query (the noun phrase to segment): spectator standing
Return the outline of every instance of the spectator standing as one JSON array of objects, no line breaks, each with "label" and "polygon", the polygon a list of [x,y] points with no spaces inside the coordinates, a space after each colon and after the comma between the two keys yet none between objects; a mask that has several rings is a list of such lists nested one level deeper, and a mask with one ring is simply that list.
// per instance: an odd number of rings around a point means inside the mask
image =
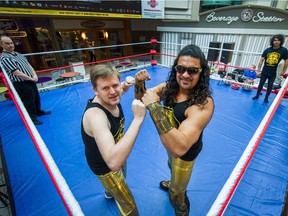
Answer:
[{"label": "spectator standing", "polygon": [[[273,36],[270,40],[270,47],[264,50],[264,51],[261,56],[260,60],[258,64],[258,70],[259,74],[261,71],[260,81],[258,87],[258,89],[256,94],[257,95],[252,98],[254,100],[258,99],[260,94],[267,79],[268,79],[268,83],[267,90],[264,101],[266,103],[270,102],[268,100],[268,99],[273,87],[273,84],[277,75],[277,69],[278,65],[282,59],[285,61],[282,71],[283,72],[280,72],[281,77],[285,72],[287,68],[288,64],[288,53],[287,48],[286,48],[282,46],[284,43],[285,39],[284,35],[280,34],[278,34]],[[262,73],[261,69],[264,62],[264,65],[262,71]]]},{"label": "spectator standing", "polygon": [[23,55],[19,53],[14,51],[15,47],[13,42],[10,37],[6,36],[0,36],[0,44],[3,49],[3,52],[1,56],[1,62],[11,81],[14,87],[22,101],[26,109],[34,124],[39,125],[43,123],[36,118],[39,116],[46,115],[52,113],[49,111],[45,111],[41,109],[41,105],[40,96],[36,84],[38,80],[38,77],[35,71],[28,61]]}]

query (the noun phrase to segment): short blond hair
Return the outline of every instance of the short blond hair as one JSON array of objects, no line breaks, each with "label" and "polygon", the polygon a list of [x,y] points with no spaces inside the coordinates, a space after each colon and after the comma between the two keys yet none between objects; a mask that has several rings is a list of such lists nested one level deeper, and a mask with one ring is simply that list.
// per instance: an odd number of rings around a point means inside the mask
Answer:
[{"label": "short blond hair", "polygon": [[120,73],[116,70],[117,69],[113,66],[102,64],[98,64],[100,65],[96,65],[93,67],[92,68],[90,72],[90,77],[91,83],[94,89],[95,88],[97,87],[97,80],[101,77],[105,77],[103,78],[109,77],[115,75],[117,76],[120,81]]}]

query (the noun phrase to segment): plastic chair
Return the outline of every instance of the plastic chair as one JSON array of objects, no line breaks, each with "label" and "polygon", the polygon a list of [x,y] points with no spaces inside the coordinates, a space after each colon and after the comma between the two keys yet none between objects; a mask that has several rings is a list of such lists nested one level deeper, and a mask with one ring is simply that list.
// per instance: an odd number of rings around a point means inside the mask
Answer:
[{"label": "plastic chair", "polygon": [[60,75],[66,73],[65,69],[61,69],[59,70],[60,74]]}]

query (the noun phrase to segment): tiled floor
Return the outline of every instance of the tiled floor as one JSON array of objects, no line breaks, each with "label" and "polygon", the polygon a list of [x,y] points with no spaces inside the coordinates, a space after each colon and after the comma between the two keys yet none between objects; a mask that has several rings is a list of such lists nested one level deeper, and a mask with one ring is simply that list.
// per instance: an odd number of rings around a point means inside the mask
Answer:
[{"label": "tiled floor", "polygon": [[0,216],[12,216],[11,210],[10,207],[10,202],[9,204],[7,189],[5,185],[5,179],[2,166],[2,162],[0,159]]},{"label": "tiled floor", "polygon": [[9,202],[7,207],[3,207],[3,205],[1,202],[0,212],[0,216],[12,216],[9,204]]},{"label": "tiled floor", "polygon": [[3,93],[0,93],[0,101],[6,100]]}]

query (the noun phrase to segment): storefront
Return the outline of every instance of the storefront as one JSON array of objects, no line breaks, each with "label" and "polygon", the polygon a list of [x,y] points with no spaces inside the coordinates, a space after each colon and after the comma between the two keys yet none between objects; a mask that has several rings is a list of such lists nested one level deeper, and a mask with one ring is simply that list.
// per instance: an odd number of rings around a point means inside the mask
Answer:
[{"label": "storefront", "polygon": [[130,35],[130,22],[127,20],[104,20],[92,19],[88,20],[84,19],[52,19],[53,24],[57,37],[57,41],[61,50],[70,50],[70,51],[66,52],[63,53],[63,58],[66,64],[70,61],[81,61],[88,62],[97,60],[101,60],[123,56],[125,51],[128,55],[131,50],[126,48],[126,50],[112,47],[100,49],[88,49],[80,51],[71,51],[72,49],[99,47],[111,46],[129,42],[131,40]]},{"label": "storefront", "polygon": [[[5,19],[0,19],[0,26],[1,28],[0,33],[10,36],[13,40],[15,44],[15,50],[21,53],[45,52],[54,50],[56,48],[56,44],[53,42],[52,33],[52,29],[50,24],[50,20],[46,18],[40,18],[34,19],[22,17],[16,18],[10,18],[10,17]],[[54,56],[47,55],[39,55],[31,57],[28,57],[31,63],[38,69],[44,68],[48,64],[57,64],[54,62],[50,62],[46,59],[52,58]]]},{"label": "storefront", "polygon": [[[108,47],[101,49],[88,49],[94,47],[107,46],[131,42],[130,19],[141,19],[141,1],[133,1],[129,2],[119,1],[112,2],[104,1],[89,1],[83,0],[81,1],[33,1],[29,2],[25,1],[0,1],[0,12],[1,16],[0,23],[0,34],[6,34],[14,39],[16,46],[16,50],[27,55],[36,70],[66,65],[71,61],[81,61],[85,62],[93,60],[102,60],[120,56],[124,54],[130,54],[131,50],[128,46],[123,49]],[[60,53],[48,53],[57,50],[68,50]],[[80,48],[83,50],[71,50]]]},{"label": "storefront", "polygon": [[[109,59],[117,57],[150,52],[151,47],[141,42],[148,42],[153,38],[159,39],[160,33],[156,31],[157,26],[161,26],[164,15],[164,3],[147,0],[131,1],[90,1],[82,0],[80,1],[34,1],[30,2],[24,1],[0,1],[0,34],[6,34],[13,38],[16,44],[16,50],[28,56],[31,63],[36,70],[46,69],[61,66],[66,66],[69,62],[78,61],[84,62]],[[140,42],[138,46],[129,46],[129,44]],[[122,44],[122,46],[114,47],[113,46]],[[57,52],[60,50],[66,50],[63,52]]]},{"label": "storefront", "polygon": [[[88,19],[81,19],[65,18],[61,19],[57,18],[34,18],[18,17],[14,18],[0,19],[1,27],[1,34],[5,34],[13,38],[17,51],[25,54],[38,53],[37,55],[29,56],[28,57],[36,70],[51,68],[69,64],[72,61],[79,61],[88,62],[98,60],[102,60],[121,56],[131,53],[131,49],[128,47],[122,49],[116,48],[90,49],[74,51],[71,49],[83,48],[87,48],[107,46],[125,43],[129,43],[131,41],[130,34],[130,20],[110,20]],[[57,50],[68,50],[67,52],[52,54],[46,53],[44,52],[54,51]]]}]

